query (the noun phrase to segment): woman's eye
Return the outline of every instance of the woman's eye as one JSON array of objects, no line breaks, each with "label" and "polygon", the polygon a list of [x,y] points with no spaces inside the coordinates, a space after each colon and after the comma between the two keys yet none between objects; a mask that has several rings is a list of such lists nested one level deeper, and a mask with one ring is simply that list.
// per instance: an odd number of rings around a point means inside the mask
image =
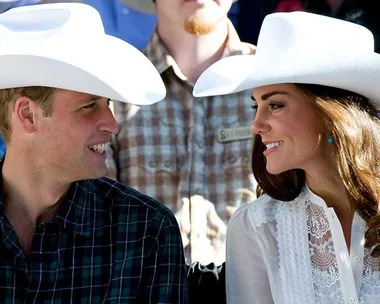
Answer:
[{"label": "woman's eye", "polygon": [[274,110],[284,107],[284,105],[276,103],[270,103],[269,105],[272,111],[273,110]]},{"label": "woman's eye", "polygon": [[253,104],[255,105],[251,105],[251,108],[255,110],[257,110],[258,107],[257,104]]}]

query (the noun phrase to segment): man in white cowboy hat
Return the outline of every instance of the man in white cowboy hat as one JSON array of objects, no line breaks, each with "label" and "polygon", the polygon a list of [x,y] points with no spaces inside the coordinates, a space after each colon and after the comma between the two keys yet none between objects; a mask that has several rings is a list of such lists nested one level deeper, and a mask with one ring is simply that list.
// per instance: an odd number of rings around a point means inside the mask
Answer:
[{"label": "man in white cowboy hat", "polygon": [[172,212],[157,201],[126,186],[103,177],[107,173],[105,147],[112,134],[118,133],[118,126],[109,108],[109,100],[147,105],[161,100],[165,95],[165,87],[156,69],[142,53],[122,40],[106,35],[98,12],[89,5],[64,3],[60,4],[44,4],[12,9],[0,15],[0,130],[7,144],[7,152],[0,162],[1,173],[0,218],[0,293],[3,303],[187,303],[186,268],[179,227]]},{"label": "man in white cowboy hat", "polygon": [[193,98],[192,87],[199,75],[211,64],[223,57],[239,54],[254,54],[254,46],[241,42],[227,15],[233,1],[229,0],[186,1],[180,0],[145,0],[133,1],[123,0],[127,5],[133,8],[157,14],[157,27],[145,52],[161,74],[167,89],[166,99],[158,104],[146,106],[115,104],[115,116],[121,131],[113,138],[107,165],[111,173],[118,181],[132,185],[141,191],[164,203],[175,213],[180,225],[188,263],[198,261],[204,264],[213,262],[219,265],[225,261],[225,247],[226,225],[231,215],[238,206],[252,201],[255,197],[255,182],[250,171],[250,156],[251,134],[249,128],[253,113],[250,107],[250,92],[210,98]]}]

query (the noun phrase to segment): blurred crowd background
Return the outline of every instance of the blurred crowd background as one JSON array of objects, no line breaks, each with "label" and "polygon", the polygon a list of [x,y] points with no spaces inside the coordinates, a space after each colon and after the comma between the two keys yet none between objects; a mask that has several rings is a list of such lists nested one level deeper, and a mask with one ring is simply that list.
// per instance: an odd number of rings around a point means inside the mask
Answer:
[{"label": "blurred crowd background", "polygon": [[[366,26],[375,35],[376,51],[380,50],[379,42],[380,26],[380,21],[378,14],[377,2],[372,0],[239,0],[234,3],[229,13],[229,17],[240,35],[241,40],[249,43],[256,44],[259,31],[262,21],[267,14],[274,12],[284,12],[300,10],[331,16]],[[86,3],[96,8],[101,14],[105,27],[107,33],[118,37],[126,41],[139,48],[144,48],[147,44],[156,24],[156,16],[154,15],[139,11],[125,5],[122,0],[8,0],[0,1],[0,12],[13,7],[48,2],[79,2]]]}]

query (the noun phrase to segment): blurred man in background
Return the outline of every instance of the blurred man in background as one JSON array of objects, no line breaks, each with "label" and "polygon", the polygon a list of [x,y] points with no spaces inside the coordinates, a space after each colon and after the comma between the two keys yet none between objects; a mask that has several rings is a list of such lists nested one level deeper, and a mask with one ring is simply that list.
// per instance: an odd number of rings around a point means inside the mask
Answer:
[{"label": "blurred man in background", "polygon": [[115,105],[115,112],[120,131],[113,139],[109,152],[108,166],[111,176],[124,183],[131,185],[164,203],[175,213],[180,225],[188,263],[196,261],[206,264],[213,262],[218,265],[225,261],[225,247],[226,225],[233,212],[241,205],[252,201],[255,197],[255,182],[250,169],[250,153],[251,139],[250,126],[254,113],[251,107],[250,92],[207,98],[193,98],[192,93],[193,85],[201,73],[212,64],[223,57],[242,54],[254,54],[254,46],[241,42],[228,16],[233,0],[201,1],[163,0],[123,0],[129,7],[148,13],[157,13],[157,25],[145,52],[161,74],[167,89],[167,94],[165,100],[156,105],[148,106]]}]

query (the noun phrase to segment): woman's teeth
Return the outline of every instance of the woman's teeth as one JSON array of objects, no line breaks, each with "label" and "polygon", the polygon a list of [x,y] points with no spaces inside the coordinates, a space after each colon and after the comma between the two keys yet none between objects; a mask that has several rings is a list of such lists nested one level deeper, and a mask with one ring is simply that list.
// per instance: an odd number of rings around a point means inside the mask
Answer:
[{"label": "woman's teeth", "polygon": [[281,145],[283,141],[279,141],[277,142],[266,144],[266,146],[267,150],[277,147]]}]

